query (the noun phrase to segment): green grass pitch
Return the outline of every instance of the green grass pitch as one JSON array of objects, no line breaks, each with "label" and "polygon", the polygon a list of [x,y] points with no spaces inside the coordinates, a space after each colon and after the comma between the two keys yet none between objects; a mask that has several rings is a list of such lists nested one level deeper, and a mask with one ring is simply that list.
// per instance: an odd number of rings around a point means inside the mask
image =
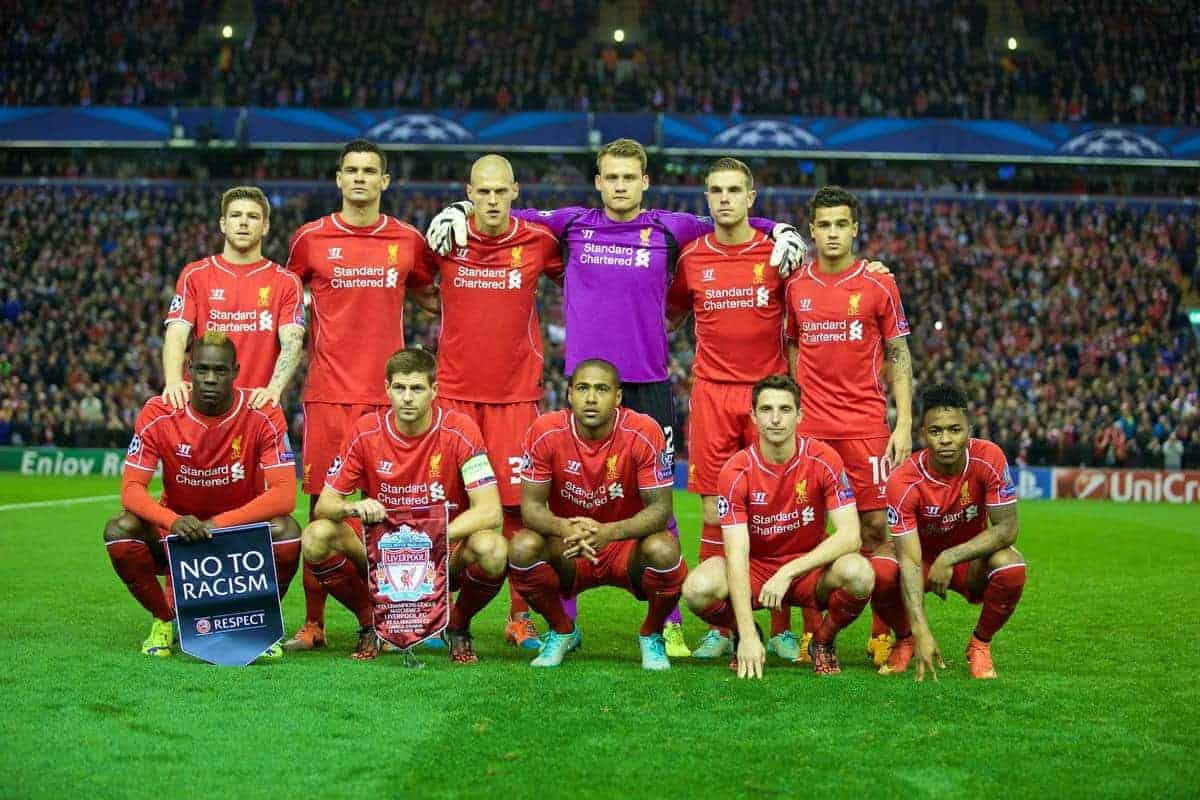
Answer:
[{"label": "green grass pitch", "polygon": [[[404,669],[398,656],[360,665],[346,658],[354,642],[351,615],[330,601],[330,649],[244,669],[215,668],[177,654],[168,660],[146,659],[137,650],[150,622],[113,573],[101,542],[101,528],[118,501],[101,500],[20,509],[0,508],[0,690],[0,797],[494,797],[948,797],[1196,797],[1200,783],[1200,659],[1200,520],[1194,508],[1073,502],[1022,503],[1020,547],[1030,562],[1030,581],[1020,608],[994,645],[999,681],[970,683],[962,654],[977,612],[955,596],[944,604],[930,595],[931,621],[950,667],[937,684],[876,676],[863,661],[867,622],[861,619],[838,639],[844,674],[819,680],[807,668],[771,661],[762,683],[740,682],[722,664],[677,660],[668,674],[642,672],[635,637],[642,607],[616,589],[588,593],[580,601],[584,648],[556,671],[536,672],[502,638],[503,595],[474,622],[479,665],[461,668],[428,653],[424,670]],[[0,505],[116,494],[115,480],[29,478],[0,475]],[[677,505],[687,553],[694,558],[699,509],[695,498],[679,492]],[[297,579],[283,609],[289,630],[303,619],[302,590]],[[699,637],[704,625],[685,613],[689,641]]]}]

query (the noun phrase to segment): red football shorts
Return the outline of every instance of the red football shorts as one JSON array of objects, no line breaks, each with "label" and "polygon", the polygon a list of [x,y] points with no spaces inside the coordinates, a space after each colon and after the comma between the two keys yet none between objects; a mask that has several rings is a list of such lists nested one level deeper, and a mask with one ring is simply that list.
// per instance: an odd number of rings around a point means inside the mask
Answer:
[{"label": "red football shorts", "polygon": [[390,410],[390,406],[379,406],[371,404],[340,404],[320,402],[303,402],[304,421],[302,451],[303,475],[302,483],[303,491],[310,495],[319,495],[324,487],[326,474],[330,466],[338,454],[347,432],[360,417],[381,408]]},{"label": "red football shorts", "polygon": [[[970,604],[981,604],[983,599],[982,593],[977,595],[971,592],[968,578],[971,561],[958,563],[954,565],[950,582],[948,588],[966,599]],[[923,573],[926,583],[926,590],[928,593],[928,574],[934,558],[924,559],[922,565]],[[889,556],[873,556],[873,558],[884,558],[895,561],[897,560]]]},{"label": "red football shorts", "polygon": [[495,473],[502,504],[509,507],[519,507],[521,491],[520,471],[522,458],[522,446],[525,434],[539,414],[538,402],[532,401],[500,404],[494,403],[480,403],[448,398],[439,398],[438,403],[441,407],[459,412],[471,418],[480,428],[491,465]]},{"label": "red football shorts", "polygon": [[[827,567],[819,567],[808,572],[793,581],[786,597],[786,602],[792,606],[808,607],[824,610],[824,606],[818,603],[817,590],[820,580]],[[799,556],[793,555],[777,557],[749,559],[750,584],[752,605],[754,609],[763,608],[758,601],[763,585],[785,565]]]},{"label": "red football shorts", "polygon": [[688,490],[703,495],[717,495],[719,472],[733,455],[758,440],[758,434],[750,413],[752,384],[720,383],[693,378],[688,425]]},{"label": "red football shorts", "polygon": [[644,593],[635,589],[629,574],[629,563],[636,550],[640,540],[632,539],[611,542],[599,551],[597,565],[584,558],[575,559],[575,583],[569,590],[564,586],[563,591],[565,596],[577,595],[587,590],[600,586],[611,586],[624,589],[640,600],[646,600]]},{"label": "red football shorts", "polygon": [[885,462],[888,436],[862,439],[840,439],[822,440],[836,451],[843,460],[846,474],[855,495],[857,510],[861,512],[880,510],[886,508],[886,484],[891,465]]}]

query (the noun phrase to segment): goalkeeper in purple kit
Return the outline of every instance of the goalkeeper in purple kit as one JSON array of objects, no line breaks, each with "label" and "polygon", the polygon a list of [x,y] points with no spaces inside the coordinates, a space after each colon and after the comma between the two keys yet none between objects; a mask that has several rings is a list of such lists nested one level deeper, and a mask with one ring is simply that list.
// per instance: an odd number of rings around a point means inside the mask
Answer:
[{"label": "goalkeeper in purple kit", "polygon": [[[551,211],[512,209],[512,216],[548,226],[564,247],[564,297],[566,372],[570,374],[578,363],[587,359],[603,359],[615,365],[622,377],[624,406],[654,418],[663,429],[668,449],[673,455],[675,426],[673,395],[668,375],[668,340],[666,326],[666,295],[681,247],[713,231],[713,221],[686,213],[642,209],[643,194],[649,185],[645,148],[632,139],[618,139],[603,146],[598,153],[595,186],[602,196],[603,208],[567,207]],[[770,262],[785,275],[801,263],[807,253],[804,241],[793,226],[753,217],[750,224],[773,237],[775,244]],[[450,205],[432,220],[426,238],[439,254],[466,243],[469,202]],[[685,657],[691,654],[683,638],[679,610],[673,610],[664,631],[669,657]],[[678,537],[678,528],[672,517],[668,528]]]}]

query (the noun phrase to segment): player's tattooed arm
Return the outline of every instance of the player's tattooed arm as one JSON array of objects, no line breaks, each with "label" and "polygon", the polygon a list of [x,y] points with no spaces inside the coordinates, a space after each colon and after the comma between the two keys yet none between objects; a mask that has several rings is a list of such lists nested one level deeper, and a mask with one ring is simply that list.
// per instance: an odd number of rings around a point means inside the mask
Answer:
[{"label": "player's tattooed arm", "polygon": [[1016,542],[1018,527],[1017,503],[1013,502],[1002,506],[988,506],[987,511],[991,525],[971,539],[955,547],[945,550],[939,557],[952,565],[981,558],[985,558],[1002,549],[1012,546]]},{"label": "player's tattooed arm", "polygon": [[524,524],[532,531],[547,536],[563,538],[573,530],[569,519],[557,516],[548,508],[548,501],[552,484],[551,482],[540,483],[522,479],[521,502],[521,513]]},{"label": "player's tattooed arm", "polygon": [[664,487],[640,491],[640,496],[644,504],[643,508],[630,518],[610,523],[600,524],[598,536],[602,541],[598,542],[601,546],[611,541],[629,539],[640,539],[655,533],[665,530],[673,511],[673,487]]},{"label": "player's tattooed arm", "polygon": [[907,337],[901,336],[886,342],[887,373],[892,395],[896,405],[897,417],[895,427],[889,439],[886,454],[892,466],[897,466],[910,456],[912,451],[912,366]]},{"label": "player's tattooed arm", "polygon": [[270,402],[278,405],[284,391],[296,372],[303,354],[304,329],[301,325],[290,324],[279,327],[279,336],[281,349],[276,361],[272,376],[267,386],[254,389],[251,394],[251,407],[258,409]]},{"label": "player's tattooed arm", "polygon": [[909,620],[913,637],[915,664],[915,679],[921,682],[927,672],[936,682],[938,668],[945,668],[945,663],[941,655],[939,646],[929,628],[924,609],[925,578],[923,574],[921,550],[919,538],[916,532],[894,538],[899,569],[902,596]]},{"label": "player's tattooed arm", "polygon": [[929,630],[924,610],[925,581],[923,572],[921,548],[918,535],[914,532],[903,536],[893,537],[900,575],[901,591],[907,614],[914,631],[921,629]]}]

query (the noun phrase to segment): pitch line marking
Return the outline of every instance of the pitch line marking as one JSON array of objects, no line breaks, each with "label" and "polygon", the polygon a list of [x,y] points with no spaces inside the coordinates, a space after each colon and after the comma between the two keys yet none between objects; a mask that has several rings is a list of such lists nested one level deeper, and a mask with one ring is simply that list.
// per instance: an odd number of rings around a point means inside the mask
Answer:
[{"label": "pitch line marking", "polygon": [[56,500],[52,500],[7,504],[0,505],[0,512],[46,507],[72,505],[118,499],[120,498],[120,494],[103,495],[77,498],[67,498]]}]

